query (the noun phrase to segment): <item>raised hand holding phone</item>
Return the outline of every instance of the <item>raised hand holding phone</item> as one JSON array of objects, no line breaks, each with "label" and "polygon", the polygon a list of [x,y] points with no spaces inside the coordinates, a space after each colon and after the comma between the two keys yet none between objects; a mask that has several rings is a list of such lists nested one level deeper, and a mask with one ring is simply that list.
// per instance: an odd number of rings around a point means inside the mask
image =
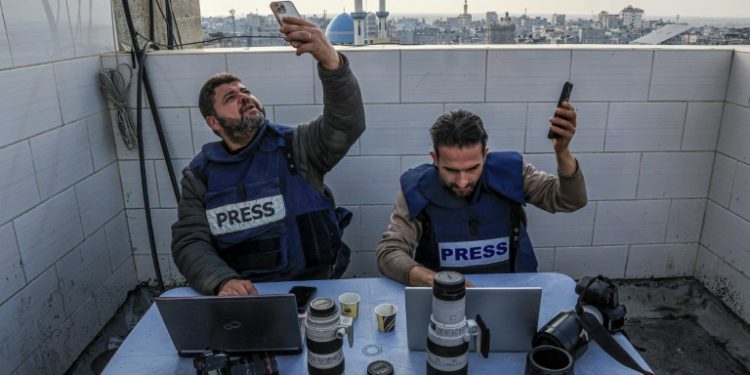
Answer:
[{"label": "raised hand holding phone", "polygon": [[302,19],[291,1],[281,1],[277,2],[272,2],[270,6],[276,18],[280,25],[280,31],[285,35],[284,39],[288,41],[296,50],[298,56],[305,53],[310,53],[326,70],[333,70],[337,69],[341,66],[342,62],[338,54],[323,32],[318,26],[303,19]]},{"label": "raised hand holding phone", "polygon": [[[561,108],[564,102],[568,102],[570,98],[571,92],[572,94],[573,84],[566,81],[563,86],[556,108]],[[547,135],[548,139],[559,138],[559,135],[555,133],[551,130],[549,130]],[[561,117],[556,111],[553,117]]]}]

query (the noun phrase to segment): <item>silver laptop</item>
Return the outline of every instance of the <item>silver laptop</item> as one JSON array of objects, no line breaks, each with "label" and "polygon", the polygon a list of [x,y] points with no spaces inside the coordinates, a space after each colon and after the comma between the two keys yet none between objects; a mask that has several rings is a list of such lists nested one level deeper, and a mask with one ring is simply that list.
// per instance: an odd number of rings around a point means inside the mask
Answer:
[{"label": "silver laptop", "polygon": [[[466,311],[467,319],[474,319],[477,314],[481,315],[482,319],[490,330],[490,351],[498,352],[516,352],[527,351],[531,349],[531,340],[537,329],[541,301],[542,289],[538,287],[492,287],[488,288],[466,288]],[[405,298],[408,349],[424,351],[426,346],[428,325],[430,321],[432,305],[432,288],[426,287],[405,287]]]},{"label": "silver laptop", "polygon": [[300,353],[303,347],[295,297],[291,294],[220,297],[211,296],[189,297],[156,297],[155,302],[177,351],[180,356],[198,355],[208,350],[216,350],[236,354],[253,352],[268,351],[279,353]]}]

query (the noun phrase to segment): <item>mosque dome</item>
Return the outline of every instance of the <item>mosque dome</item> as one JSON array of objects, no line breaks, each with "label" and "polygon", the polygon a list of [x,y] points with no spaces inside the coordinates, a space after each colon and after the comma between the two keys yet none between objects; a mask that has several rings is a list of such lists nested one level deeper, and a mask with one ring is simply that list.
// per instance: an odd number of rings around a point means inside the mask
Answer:
[{"label": "mosque dome", "polygon": [[333,44],[354,44],[354,21],[349,13],[341,13],[332,19],[326,29],[325,34],[329,41]]}]

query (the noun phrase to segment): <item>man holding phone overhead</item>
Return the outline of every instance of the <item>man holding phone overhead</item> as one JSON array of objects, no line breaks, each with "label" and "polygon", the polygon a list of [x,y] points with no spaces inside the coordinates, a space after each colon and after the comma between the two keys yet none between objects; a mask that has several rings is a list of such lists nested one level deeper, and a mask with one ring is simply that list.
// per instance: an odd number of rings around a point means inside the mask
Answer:
[{"label": "man holding phone overhead", "polygon": [[569,149],[576,127],[576,114],[574,108],[563,97],[550,120],[549,130],[557,162],[558,176],[546,173],[523,161],[522,156],[516,152],[489,152],[486,133],[482,121],[477,115],[465,110],[455,110],[440,116],[430,130],[433,143],[432,164],[425,164],[407,171],[401,177],[401,189],[397,195],[390,221],[377,250],[378,267],[385,276],[405,284],[415,286],[432,286],[435,273],[444,270],[454,270],[465,274],[480,273],[537,272],[537,262],[526,228],[526,218],[522,206],[529,203],[549,212],[572,212],[586,205],[587,196],[584,178],[576,160]]},{"label": "man holding phone overhead", "polygon": [[183,171],[181,199],[178,206],[178,220],[172,227],[172,251],[175,263],[192,287],[203,294],[234,295],[258,294],[253,282],[340,277],[349,261],[349,249],[342,241],[342,232],[351,218],[351,213],[335,206],[332,194],[324,184],[324,175],[340,161],[365,129],[364,111],[359,86],[346,57],[335,50],[319,27],[300,18],[283,17],[280,29],[286,41],[293,41],[297,56],[309,52],[318,63],[318,75],[322,83],[324,100],[323,114],[310,122],[293,128],[268,121],[263,103],[236,77],[228,73],[217,74],[206,81],[199,94],[199,107],[207,125],[222,140],[204,145],[201,151]]}]

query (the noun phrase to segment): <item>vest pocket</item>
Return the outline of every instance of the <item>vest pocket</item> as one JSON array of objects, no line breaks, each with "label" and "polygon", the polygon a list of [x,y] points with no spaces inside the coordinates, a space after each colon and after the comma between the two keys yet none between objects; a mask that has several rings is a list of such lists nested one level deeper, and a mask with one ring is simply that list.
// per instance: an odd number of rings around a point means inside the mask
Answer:
[{"label": "vest pocket", "polygon": [[285,240],[283,236],[278,237],[247,240],[232,246],[222,252],[222,258],[235,269],[247,276],[258,273],[265,273],[282,269],[286,266],[286,255],[284,250],[285,244]]},{"label": "vest pocket", "polygon": [[341,242],[338,225],[337,221],[333,218],[328,210],[321,210],[298,215],[296,219],[297,224],[300,235],[300,240],[304,253],[306,268],[322,266],[333,265],[335,262],[337,254],[341,246]]}]

